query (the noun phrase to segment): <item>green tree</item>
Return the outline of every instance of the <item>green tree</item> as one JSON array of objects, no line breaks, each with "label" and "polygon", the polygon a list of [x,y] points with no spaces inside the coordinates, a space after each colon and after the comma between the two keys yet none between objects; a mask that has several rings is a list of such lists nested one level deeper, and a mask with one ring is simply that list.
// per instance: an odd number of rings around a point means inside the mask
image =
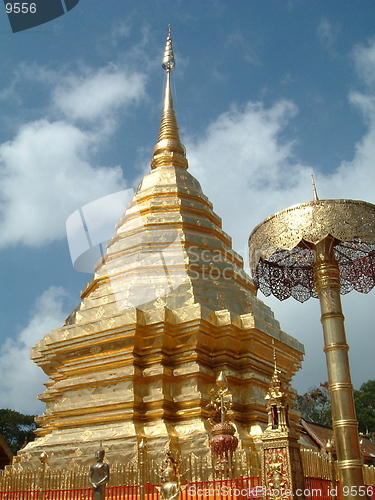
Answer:
[{"label": "green tree", "polygon": [[356,411],[356,414],[359,426],[359,431],[365,434],[374,435],[375,431],[375,380],[369,380],[361,385],[359,390],[354,390],[354,399]]},{"label": "green tree", "polygon": [[[296,396],[296,405],[304,419],[322,425],[331,426],[331,412],[329,395],[328,390],[328,382],[320,383],[320,387],[312,387],[305,394]],[[374,439],[375,437],[375,380],[369,380],[361,385],[360,390],[354,390],[354,399],[356,414],[359,426],[359,432],[369,435]]]},{"label": "green tree", "polygon": [[0,409],[0,432],[13,452],[16,453],[23,445],[25,441],[29,442],[35,439],[34,430],[38,427],[34,420],[35,416],[31,415],[25,415],[13,410],[7,409]]},{"label": "green tree", "polygon": [[320,425],[331,426],[332,421],[331,416],[330,399],[328,389],[328,381],[320,384],[320,387],[311,387],[305,394],[296,396],[296,405],[300,412],[303,419]]}]

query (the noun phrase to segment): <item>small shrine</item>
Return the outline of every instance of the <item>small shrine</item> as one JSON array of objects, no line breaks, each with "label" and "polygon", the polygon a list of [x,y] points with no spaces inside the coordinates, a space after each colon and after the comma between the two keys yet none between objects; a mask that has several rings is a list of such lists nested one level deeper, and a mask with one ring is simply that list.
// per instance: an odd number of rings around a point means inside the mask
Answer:
[{"label": "small shrine", "polygon": [[268,425],[262,436],[262,482],[265,498],[269,499],[278,498],[288,499],[303,498],[304,480],[298,433],[291,427],[289,419],[289,410],[291,399],[289,391],[285,389],[280,377],[280,371],[277,366],[276,354],[274,350],[274,370],[269,389],[265,398],[266,406],[268,413]]}]

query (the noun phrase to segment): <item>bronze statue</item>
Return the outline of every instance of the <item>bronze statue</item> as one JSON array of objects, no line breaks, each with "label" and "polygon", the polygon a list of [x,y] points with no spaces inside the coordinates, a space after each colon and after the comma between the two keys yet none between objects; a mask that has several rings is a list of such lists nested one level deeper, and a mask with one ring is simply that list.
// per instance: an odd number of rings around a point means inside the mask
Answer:
[{"label": "bronze statue", "polygon": [[161,480],[161,485],[156,487],[159,493],[159,497],[163,500],[178,500],[180,492],[182,492],[187,488],[187,484],[181,485],[182,476],[188,472],[188,470],[181,474],[180,468],[181,462],[180,458],[176,459],[172,451],[169,443],[168,449],[166,451],[165,456],[160,466],[159,472],[155,471]]},{"label": "bronze statue", "polygon": [[105,486],[109,480],[109,465],[103,462],[104,457],[105,453],[104,448],[100,447],[95,454],[95,458],[97,459],[97,463],[91,465],[89,475],[89,481],[93,488],[94,494],[94,500],[105,500]]},{"label": "bronze statue", "polygon": [[158,488],[159,491],[163,500],[177,500],[179,496],[180,486],[177,480],[173,470],[171,467],[167,467],[163,473],[162,484]]}]

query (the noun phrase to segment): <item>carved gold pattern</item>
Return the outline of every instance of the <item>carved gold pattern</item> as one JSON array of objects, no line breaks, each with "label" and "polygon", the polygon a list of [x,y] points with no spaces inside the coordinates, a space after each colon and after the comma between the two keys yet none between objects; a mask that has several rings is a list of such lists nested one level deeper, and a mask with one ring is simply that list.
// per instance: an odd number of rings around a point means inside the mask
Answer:
[{"label": "carved gold pattern", "polygon": [[257,286],[267,296],[271,294],[282,300],[291,296],[302,302],[309,298],[318,296],[314,285],[313,266],[315,259],[315,245],[329,235],[335,239],[334,254],[340,270],[341,293],[345,294],[353,289],[366,294],[375,286],[375,205],[362,201],[333,199],[335,200],[317,200],[296,205],[276,213],[266,219],[254,229],[249,239],[250,257],[250,266]]},{"label": "carved gold pattern", "polygon": [[[264,480],[267,493],[265,498],[271,498],[278,499],[283,498],[282,490],[291,490],[291,482],[290,471],[288,465],[288,453],[286,448],[280,448],[266,449],[264,458],[265,464],[265,476]],[[289,494],[286,498],[290,498]]]}]

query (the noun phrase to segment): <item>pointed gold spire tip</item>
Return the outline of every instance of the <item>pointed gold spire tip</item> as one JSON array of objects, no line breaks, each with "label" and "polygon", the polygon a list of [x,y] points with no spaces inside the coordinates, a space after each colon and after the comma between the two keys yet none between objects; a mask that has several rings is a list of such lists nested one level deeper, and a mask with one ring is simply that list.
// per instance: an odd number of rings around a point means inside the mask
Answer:
[{"label": "pointed gold spire tip", "polygon": [[314,175],[311,175],[312,183],[313,193],[313,197],[314,201],[318,201],[319,200],[316,187],[314,177]]},{"label": "pointed gold spire tip", "polygon": [[227,386],[227,379],[223,372],[224,371],[221,371],[218,376],[216,380],[216,382],[217,386],[222,388]]},{"label": "pointed gold spire tip", "polygon": [[163,58],[162,63],[162,67],[168,72],[169,72],[174,68],[175,64],[175,60],[173,50],[171,34],[171,28],[169,23],[168,28],[168,35],[166,40],[166,44]]},{"label": "pointed gold spire tip", "polygon": [[273,338],[272,341],[273,356],[274,364],[274,371],[273,375],[271,379],[271,387],[281,386],[280,385],[281,383],[279,378],[279,374],[281,373],[277,366],[277,355],[274,340]]},{"label": "pointed gold spire tip", "polygon": [[173,50],[170,25],[168,25],[168,33],[162,62],[162,66],[166,72],[166,80],[164,92],[164,98],[162,116],[158,139],[153,151],[153,157],[151,161],[151,168],[154,169],[163,166],[171,165],[181,167],[187,169],[188,165],[185,153],[185,148],[180,140],[177,122],[173,106],[173,102],[171,88],[171,78],[170,74],[175,65],[175,60]]}]

